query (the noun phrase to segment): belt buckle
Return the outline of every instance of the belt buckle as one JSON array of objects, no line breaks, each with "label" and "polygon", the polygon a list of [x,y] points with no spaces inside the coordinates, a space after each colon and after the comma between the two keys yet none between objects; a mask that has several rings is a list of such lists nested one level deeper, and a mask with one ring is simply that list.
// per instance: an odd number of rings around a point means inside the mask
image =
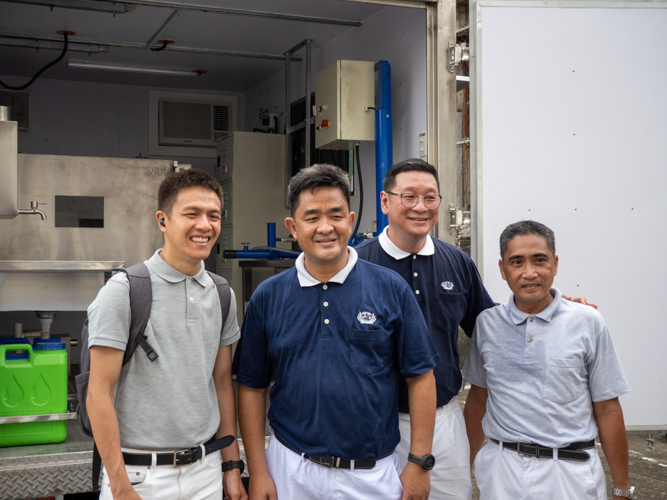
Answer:
[{"label": "belt buckle", "polygon": [[317,464],[329,468],[338,468],[340,464],[340,457],[336,457],[332,456],[333,457],[320,457],[316,460],[310,460]]},{"label": "belt buckle", "polygon": [[[177,467],[184,465],[188,465],[188,464],[192,463],[192,457],[195,449],[190,449],[185,449],[174,452],[173,457],[174,458],[173,463],[174,466]],[[184,460],[189,460],[187,462]]]},{"label": "belt buckle", "polygon": [[[517,454],[520,456],[534,458],[539,458],[538,449],[539,451],[538,445],[529,445],[521,443],[517,443]],[[531,451],[527,451],[531,448],[534,449]],[[526,450],[526,451],[522,451],[522,447]]]}]

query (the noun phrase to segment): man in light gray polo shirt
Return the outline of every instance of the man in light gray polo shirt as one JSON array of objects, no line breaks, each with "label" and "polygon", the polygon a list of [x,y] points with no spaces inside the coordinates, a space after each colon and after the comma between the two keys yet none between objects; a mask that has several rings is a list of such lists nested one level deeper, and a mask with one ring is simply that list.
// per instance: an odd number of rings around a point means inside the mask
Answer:
[{"label": "man in light gray polo shirt", "polygon": [[[614,499],[634,498],[634,488],[630,487],[628,476],[628,450],[622,411],[618,397],[630,391],[605,322],[595,309],[564,300],[558,290],[552,287],[558,264],[553,231],[541,224],[533,221],[523,221],[507,226],[500,238],[501,253],[500,272],[513,292],[508,303],[486,310],[478,316],[467,361],[462,374],[472,385],[466,404],[464,414],[475,473],[482,500],[515,498],[526,499],[607,499],[605,479],[595,444],[595,438],[598,434],[610,468],[614,486]],[[486,434],[490,440],[480,452]]]},{"label": "man in light gray polo shirt", "polygon": [[[207,257],[220,231],[221,188],[214,178],[201,170],[187,170],[168,176],[159,188],[156,221],[164,235],[164,245],[146,262],[152,287],[152,303],[149,320],[144,333],[148,343],[159,356],[153,363],[138,349],[124,367],[122,362],[129,336],[130,312],[129,282],[122,272],[111,278],[88,309],[91,364],[87,406],[96,444],[105,465],[100,499],[222,499],[223,485],[228,499],[241,500],[247,498],[240,479],[239,451],[236,441],[220,451],[210,451],[215,447],[206,443],[229,435],[236,436],[235,399],[231,376],[231,344],[240,337],[233,291],[224,328],[220,300],[215,284],[204,268],[203,260]],[[184,465],[160,464],[162,458],[173,456],[173,452],[187,449],[202,450],[200,459]],[[221,463],[230,464],[223,477]]]}]

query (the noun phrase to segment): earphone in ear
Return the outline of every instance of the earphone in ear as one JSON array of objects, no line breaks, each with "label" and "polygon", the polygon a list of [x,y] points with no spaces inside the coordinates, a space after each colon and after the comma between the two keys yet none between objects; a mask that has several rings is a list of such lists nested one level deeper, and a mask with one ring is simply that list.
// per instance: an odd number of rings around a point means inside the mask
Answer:
[{"label": "earphone in ear", "polygon": [[165,227],[165,220],[163,219],[162,218],[159,222],[162,227]]}]

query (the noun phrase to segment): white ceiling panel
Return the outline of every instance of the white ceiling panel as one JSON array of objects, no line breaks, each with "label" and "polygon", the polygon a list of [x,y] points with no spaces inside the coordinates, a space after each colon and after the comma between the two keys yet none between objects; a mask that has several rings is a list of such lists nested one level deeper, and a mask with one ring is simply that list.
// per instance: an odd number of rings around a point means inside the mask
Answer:
[{"label": "white ceiling panel", "polygon": [[[63,60],[45,72],[43,78],[225,91],[244,92],[283,68],[284,62],[270,60],[149,50],[111,46],[108,53],[91,54],[69,51]],[[316,49],[355,27],[348,26],[182,10],[158,38],[175,40],[173,47],[184,47],[280,55],[305,39],[313,39]],[[57,8],[0,1],[0,34],[18,34],[39,37],[58,37],[57,30],[69,30],[77,33],[69,41],[145,45],[171,15],[173,9],[139,5],[134,13],[116,14]],[[189,0],[177,4],[200,5],[337,19],[362,22],[386,7],[378,5],[335,0]],[[21,48],[0,45],[0,75],[29,78],[59,55],[58,50]],[[185,70],[203,69],[208,72],[200,77],[159,76],[67,67],[69,60],[109,64]],[[17,85],[17,79],[12,79],[12,84]]]}]

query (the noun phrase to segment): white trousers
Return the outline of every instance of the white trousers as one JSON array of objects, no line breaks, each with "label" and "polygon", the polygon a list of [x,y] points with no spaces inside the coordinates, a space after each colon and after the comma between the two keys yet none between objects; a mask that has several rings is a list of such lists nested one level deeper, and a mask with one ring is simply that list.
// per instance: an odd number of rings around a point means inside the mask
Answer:
[{"label": "white trousers", "polygon": [[[456,395],[448,404],[436,410],[436,417],[432,453],[436,460],[435,465],[431,472],[431,500],[470,500],[472,496],[472,489],[470,473],[470,450],[463,415]],[[399,413],[399,427],[401,435],[401,441],[397,448],[401,471],[406,466],[408,454],[410,450],[410,419],[407,413]]]},{"label": "white trousers", "polygon": [[[223,494],[223,476],[221,468],[222,461],[220,452],[213,452],[194,463],[178,467],[166,465],[162,466],[141,466],[125,465],[128,476],[135,490],[143,500],[222,500]],[[103,467],[103,475],[99,500],[113,500],[108,476]],[[138,450],[122,449],[127,452],[146,453],[146,451]]]},{"label": "white trousers", "polygon": [[353,470],[328,468],[318,465],[290,450],[272,436],[266,454],[268,470],[276,486],[278,500],[402,500],[403,488],[399,478],[398,465],[398,458],[396,453],[377,461],[373,469],[357,469]]},{"label": "white trousers", "polygon": [[523,457],[514,451],[502,448],[499,444],[489,441],[478,454],[475,460],[475,475],[480,492],[480,500],[564,500],[607,500],[606,483],[603,469],[596,449],[585,450],[592,457],[586,462]]}]

